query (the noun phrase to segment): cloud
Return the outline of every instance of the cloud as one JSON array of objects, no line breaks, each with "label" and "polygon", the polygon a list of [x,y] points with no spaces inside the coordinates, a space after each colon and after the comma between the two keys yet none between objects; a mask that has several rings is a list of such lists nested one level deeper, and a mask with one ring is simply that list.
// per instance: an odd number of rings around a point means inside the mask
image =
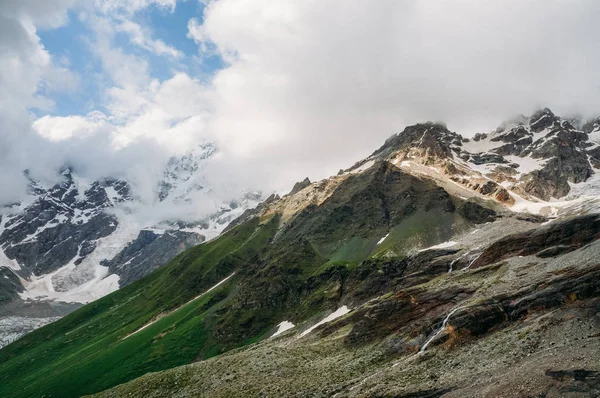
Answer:
[{"label": "cloud", "polygon": [[63,25],[68,21],[67,9],[76,3],[77,0],[47,0],[43,1],[35,0],[3,0],[1,8],[1,12],[4,16],[8,16],[12,19],[21,20],[25,20],[29,23],[41,28],[55,28]]},{"label": "cloud", "polygon": [[434,1],[378,1],[376,8],[369,2],[348,0],[331,2],[282,0],[277,2],[264,1],[223,0],[209,3],[202,22],[190,20],[188,33],[199,45],[201,51],[214,45],[229,65],[214,76],[215,104],[209,129],[232,156],[232,162],[243,161],[251,164],[260,181],[268,181],[279,189],[306,175],[317,178],[326,176],[370,153],[389,135],[412,123],[440,119],[459,132],[489,131],[514,113],[527,113],[540,106],[548,106],[562,113],[579,112],[591,115],[600,111],[599,75],[600,49],[596,42],[600,29],[594,18],[600,10],[600,3],[593,1],[497,1],[473,2],[458,0]]},{"label": "cloud", "polygon": [[87,137],[107,127],[107,116],[100,112],[96,111],[89,114],[84,117],[75,115],[63,117],[58,117],[47,115],[36,120],[33,124],[33,129],[41,136],[51,141],[56,142],[66,140],[75,137],[82,139]]},{"label": "cloud", "polygon": [[72,90],[77,79],[73,74],[66,69],[55,64],[51,56],[44,48],[37,35],[37,27],[49,28],[59,26],[65,23],[67,19],[66,11],[73,1],[49,0],[42,3],[31,0],[8,0],[3,2],[0,8],[0,88],[0,100],[0,184],[3,188],[0,192],[0,203],[4,203],[19,200],[26,187],[26,182],[21,172],[30,166],[31,158],[35,159],[36,152],[32,152],[29,148],[39,149],[40,138],[30,129],[33,118],[29,110],[34,109],[51,110],[54,103],[50,95],[65,90]]},{"label": "cloud", "polygon": [[182,57],[182,52],[171,46],[166,45],[162,40],[155,40],[151,39],[151,32],[146,28],[128,19],[122,19],[120,23],[117,26],[117,30],[126,33],[130,36],[131,42],[158,55],[167,55],[176,58]]},{"label": "cloud", "polygon": [[[99,112],[86,115],[46,116],[35,121],[27,110],[33,107],[52,109],[52,96],[40,95],[39,86],[56,68],[35,34],[43,15],[12,0],[8,22],[0,24],[0,59],[5,67],[0,72],[1,105],[0,121],[3,131],[15,132],[1,136],[3,148],[31,148],[18,151],[21,162],[2,160],[2,168],[10,161],[24,168],[33,150],[49,153],[35,160],[41,174],[65,161],[77,163],[88,175],[130,173],[149,191],[162,163],[172,154],[180,154],[204,140],[217,141],[221,155],[206,168],[207,181],[222,198],[241,188],[284,191],[306,175],[313,179],[327,177],[372,152],[390,135],[417,121],[439,120],[460,133],[489,131],[514,114],[531,112],[539,106],[549,106],[558,113],[600,114],[600,48],[596,43],[600,28],[594,18],[600,10],[598,1],[531,0],[526,2],[514,0],[476,2],[460,0],[377,1],[377,6],[360,0],[307,1],[225,0],[208,2],[202,18],[189,17],[187,36],[197,44],[200,59],[221,55],[225,65],[208,78],[195,76],[186,68],[173,64],[171,77],[159,80],[152,76],[150,61],[138,52],[129,52],[115,44],[115,29],[120,29],[138,47],[184,64],[191,58],[152,36],[155,28],[135,17],[150,6],[172,13],[176,6],[175,0],[99,0],[85,5],[86,23],[94,33],[88,44],[105,74]],[[64,23],[66,2],[56,1],[49,26]],[[24,133],[34,122],[35,131]]]}]

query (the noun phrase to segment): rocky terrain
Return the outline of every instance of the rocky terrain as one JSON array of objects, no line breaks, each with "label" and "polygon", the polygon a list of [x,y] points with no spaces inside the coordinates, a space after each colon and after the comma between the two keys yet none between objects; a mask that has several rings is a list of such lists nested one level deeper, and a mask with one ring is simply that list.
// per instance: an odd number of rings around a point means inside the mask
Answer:
[{"label": "rocky terrain", "polygon": [[27,199],[4,209],[0,221],[0,271],[5,276],[0,283],[0,322],[11,326],[0,330],[0,347],[36,327],[57,319],[84,303],[97,299],[150,273],[184,250],[214,237],[234,218],[247,208],[255,206],[261,195],[252,193],[241,194],[237,203],[215,203],[213,214],[188,220],[184,223],[176,219],[155,220],[150,224],[141,223],[136,212],[163,205],[177,206],[181,203],[197,200],[193,195],[206,192],[205,201],[210,201],[209,188],[202,186],[202,165],[217,151],[214,146],[207,144],[180,158],[172,158],[166,166],[162,178],[157,182],[155,203],[142,203],[129,182],[121,179],[107,178],[91,182],[82,180],[72,168],[65,168],[62,173],[63,181],[50,188],[30,179],[30,194]]},{"label": "rocky terrain", "polygon": [[[218,238],[188,249],[149,275],[28,335],[0,350],[0,395],[12,397],[94,395],[102,397],[282,397],[595,397],[600,395],[600,215],[596,154],[599,123],[565,121],[545,109],[528,118],[517,118],[493,132],[467,139],[439,124],[417,124],[390,138],[374,154],[335,176],[318,182],[301,181],[286,196],[273,196],[232,222]],[[131,258],[136,251],[134,242],[121,258]]]}]

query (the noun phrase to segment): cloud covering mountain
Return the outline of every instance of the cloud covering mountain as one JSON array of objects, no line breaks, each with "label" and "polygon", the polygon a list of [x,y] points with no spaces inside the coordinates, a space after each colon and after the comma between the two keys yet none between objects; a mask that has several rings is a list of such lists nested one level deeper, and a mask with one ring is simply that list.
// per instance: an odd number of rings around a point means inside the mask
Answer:
[{"label": "cloud covering mountain", "polygon": [[[364,157],[372,146],[405,125],[423,120],[444,120],[452,130],[488,132],[509,115],[548,106],[560,114],[596,115],[600,106],[597,74],[600,52],[596,44],[600,29],[593,19],[600,9],[596,1],[504,1],[484,2],[444,1],[381,1],[375,5],[358,1],[321,2],[220,0],[207,2],[164,0],[113,1],[109,0],[28,2],[10,0],[0,6],[0,61],[4,66],[0,72],[0,146],[2,152],[0,170],[3,202],[18,200],[26,185],[21,171],[28,168],[37,178],[55,180],[59,169],[68,163],[90,178],[123,174],[148,192],[171,155],[181,155],[199,142],[215,142],[221,151],[206,173],[227,194],[231,186],[283,191],[307,175],[314,179],[334,173],[351,159]],[[67,31],[82,47],[59,51],[52,35]]]}]

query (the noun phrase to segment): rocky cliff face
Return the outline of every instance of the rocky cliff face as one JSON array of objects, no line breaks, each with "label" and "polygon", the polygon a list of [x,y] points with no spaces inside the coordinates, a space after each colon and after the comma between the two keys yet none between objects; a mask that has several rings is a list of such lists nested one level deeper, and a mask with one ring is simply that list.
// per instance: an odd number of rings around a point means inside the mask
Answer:
[{"label": "rocky cliff face", "polygon": [[494,132],[477,134],[472,138],[466,138],[447,129],[445,125],[429,123],[410,126],[400,133],[389,138],[384,145],[371,156],[349,170],[357,169],[372,160],[387,160],[407,169],[413,164],[425,166],[430,170],[422,169],[421,173],[429,173],[433,170],[466,187],[510,205],[522,198],[533,201],[547,201],[566,197],[575,185],[585,183],[593,177],[595,168],[600,167],[600,132],[597,121],[587,122],[580,130],[570,121],[556,116],[548,109],[543,109],[528,118],[524,117],[505,123]]}]

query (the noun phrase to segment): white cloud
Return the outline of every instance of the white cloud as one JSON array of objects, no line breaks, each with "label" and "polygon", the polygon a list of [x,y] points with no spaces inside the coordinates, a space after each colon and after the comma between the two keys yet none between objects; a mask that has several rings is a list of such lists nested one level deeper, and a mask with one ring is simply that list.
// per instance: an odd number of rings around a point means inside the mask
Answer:
[{"label": "white cloud", "polygon": [[516,113],[527,113],[539,106],[548,106],[560,112],[600,113],[599,78],[596,71],[600,65],[600,50],[596,42],[600,29],[593,16],[600,12],[600,3],[593,1],[564,2],[559,0],[470,2],[458,0],[378,1],[377,5],[359,0],[311,1],[222,0],[208,4],[201,26],[196,19],[189,22],[189,35],[201,46],[214,46],[230,64],[214,77],[214,112],[209,127],[236,161],[241,159],[260,173],[259,181],[269,181],[279,188],[305,176],[324,177],[370,153],[387,137],[407,124],[430,120],[444,120],[452,128],[465,132],[493,129],[502,120]]},{"label": "white cloud", "polygon": [[36,152],[30,148],[38,149],[39,139],[31,130],[32,117],[28,110],[34,108],[50,110],[53,106],[53,101],[48,95],[64,90],[73,90],[77,79],[67,69],[56,66],[52,58],[44,48],[37,35],[36,26],[47,28],[59,26],[67,21],[66,10],[74,1],[50,0],[41,3],[30,0],[5,0],[0,8],[0,84],[0,168],[0,204],[20,199],[26,187],[22,171],[30,166],[31,160]]},{"label": "white cloud", "polygon": [[84,117],[80,116],[74,116],[60,117],[47,115],[36,120],[33,124],[34,130],[40,135],[48,140],[56,142],[74,138],[82,139],[94,134],[99,131],[107,128],[108,120],[105,114],[95,111]]},{"label": "white cloud", "polygon": [[[377,1],[377,6],[361,0],[306,1],[224,0],[209,2],[202,19],[190,18],[187,36],[197,42],[202,56],[221,54],[227,65],[205,84],[174,67],[173,77],[160,81],[152,78],[148,60],[117,47],[113,41],[115,28],[127,33],[134,44],[151,52],[182,60],[178,50],[153,37],[153,30],[134,17],[146,7],[157,7],[172,13],[176,0],[98,0],[86,9],[86,22],[96,34],[89,43],[109,78],[101,99],[106,120],[93,119],[99,115],[48,117],[36,121],[35,128],[43,136],[59,142],[39,141],[52,150],[37,163],[54,167],[65,161],[77,162],[92,175],[128,171],[144,180],[169,153],[180,153],[201,140],[215,139],[222,150],[221,157],[209,168],[211,178],[252,188],[284,190],[307,175],[313,179],[327,176],[372,152],[391,134],[412,123],[439,119],[460,132],[487,131],[515,113],[527,113],[540,106],[549,106],[560,114],[575,111],[589,115],[600,113],[599,81],[600,51],[595,39],[600,33],[595,17],[600,9],[598,1],[531,0],[527,2],[512,0],[478,2],[459,0]],[[19,29],[0,23],[0,35],[10,29],[11,40],[0,39],[0,90],[1,127],[6,131],[22,131],[33,122],[25,110],[33,106],[52,106],[48,98],[38,96],[39,82],[44,80],[52,61],[39,42],[35,30],[43,14],[26,11],[13,0],[10,21],[17,21]],[[64,23],[64,3],[54,14],[52,25]],[[16,133],[9,139],[23,147],[23,139]],[[13,148],[6,137],[1,137],[6,148]]]},{"label": "white cloud", "polygon": [[46,0],[42,1],[36,0],[3,0],[0,11],[3,15],[11,17],[18,20],[24,20],[41,28],[55,28],[64,25],[68,19],[66,11],[70,7],[75,4],[77,0]]},{"label": "white cloud", "polygon": [[198,81],[191,79],[188,75],[181,73],[162,83],[155,81],[150,85],[148,90],[139,94],[144,100],[137,113],[131,116],[115,133],[115,144],[119,147],[123,147],[142,137],[151,137],[164,146],[169,153],[183,153],[207,137],[206,125],[210,114],[210,102],[209,89]]},{"label": "white cloud", "polygon": [[116,30],[126,33],[130,36],[131,42],[158,55],[167,55],[176,58],[180,58],[183,54],[178,50],[173,47],[166,44],[161,40],[153,40],[151,37],[151,32],[146,28],[128,19],[123,18],[116,26]]}]

